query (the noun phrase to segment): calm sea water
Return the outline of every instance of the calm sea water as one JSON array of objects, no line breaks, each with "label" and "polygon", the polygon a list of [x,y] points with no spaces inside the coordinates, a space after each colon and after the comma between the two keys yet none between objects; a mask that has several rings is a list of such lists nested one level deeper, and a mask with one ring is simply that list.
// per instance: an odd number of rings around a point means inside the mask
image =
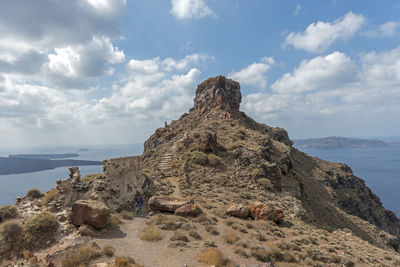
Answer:
[{"label": "calm sea water", "polygon": [[385,208],[394,211],[399,218],[400,212],[400,144],[391,144],[387,147],[373,148],[332,149],[299,149],[302,151],[310,155],[318,157],[327,160],[336,162],[345,163],[351,167],[355,175],[363,179],[368,187],[377,195],[379,196]]},{"label": "calm sea water", "polygon": [[[13,204],[17,196],[24,196],[29,189],[36,188],[43,192],[55,187],[57,180],[64,179],[69,177],[69,172],[68,167],[60,167],[54,169],[29,173],[5,175],[0,175],[0,206],[6,204]],[[9,149],[5,150],[0,150],[0,157],[6,157],[10,154],[44,153],[78,153],[80,157],[75,157],[72,159],[93,160],[101,161],[105,159],[114,158],[124,156],[129,156],[141,154],[143,150],[143,144],[134,144],[132,145],[96,146],[76,147],[52,147],[22,148]],[[80,171],[82,176],[95,173],[99,173],[103,172],[101,164],[94,166],[79,166]],[[87,151],[77,151],[83,148],[88,149]]]}]

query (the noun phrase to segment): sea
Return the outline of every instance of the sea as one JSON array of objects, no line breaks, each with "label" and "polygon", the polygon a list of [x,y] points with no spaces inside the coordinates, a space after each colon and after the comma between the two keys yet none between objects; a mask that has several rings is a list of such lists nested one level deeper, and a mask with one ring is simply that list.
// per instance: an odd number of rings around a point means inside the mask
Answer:
[{"label": "sea", "polygon": [[[400,211],[400,143],[392,143],[386,147],[373,147],[342,149],[299,149],[307,154],[331,161],[345,163],[351,167],[355,175],[363,179],[368,187],[380,198],[385,208],[394,211],[399,217]],[[62,179],[69,178],[69,172],[68,167],[62,167],[53,169],[29,173],[5,175],[0,175],[0,206],[6,204],[13,204],[17,196],[24,196],[29,189],[36,188],[44,192],[56,186],[56,181]],[[93,160],[97,160],[101,161],[105,159],[114,158],[125,156],[140,155],[143,151],[143,144],[130,144],[128,145],[90,146],[78,147],[45,147],[10,149],[5,150],[0,148],[0,156],[6,157],[10,154],[47,153],[79,153],[78,157],[72,159]],[[102,165],[97,166],[79,166],[82,177],[88,174],[98,173],[102,173]]]},{"label": "sea", "polygon": [[390,143],[389,146],[383,147],[344,148],[338,149],[322,149],[300,148],[298,149],[310,155],[315,156],[330,161],[344,163],[351,167],[354,174],[358,177],[363,179],[368,187],[379,197],[385,208],[396,213],[397,217],[400,217],[400,143]]},{"label": "sea", "polygon": [[[28,173],[4,175],[0,175],[0,206],[7,204],[14,204],[17,196],[24,196],[29,189],[36,188],[43,192],[45,192],[56,186],[56,180],[69,178],[69,171],[68,167],[61,167],[53,169]],[[127,145],[113,145],[91,146],[62,146],[23,148],[14,148],[0,149],[0,157],[7,157],[11,154],[39,154],[76,153],[80,155],[70,159],[87,160],[91,160],[102,161],[106,159],[115,158],[126,156],[140,155],[143,151],[143,144],[129,144]],[[78,166],[82,177],[88,174],[103,173],[102,165],[88,166]]]}]

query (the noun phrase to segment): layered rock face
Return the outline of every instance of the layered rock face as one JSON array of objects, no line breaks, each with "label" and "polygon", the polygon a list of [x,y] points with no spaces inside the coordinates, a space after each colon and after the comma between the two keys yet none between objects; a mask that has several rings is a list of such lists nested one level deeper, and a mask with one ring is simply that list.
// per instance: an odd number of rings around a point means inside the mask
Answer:
[{"label": "layered rock face", "polygon": [[218,77],[210,78],[198,85],[196,92],[196,96],[194,100],[194,109],[202,110],[204,108],[213,108],[217,107],[235,112],[239,111],[242,96],[240,90],[240,85],[238,82],[228,79],[223,76],[216,76]]},{"label": "layered rock face", "polygon": [[[168,126],[159,129],[146,141],[143,155],[142,168],[147,170],[150,178],[155,184],[156,191],[168,196],[174,192],[161,178],[157,165],[165,154],[171,155],[170,160],[173,175],[179,178],[179,188],[184,196],[196,198],[200,200],[217,198],[224,203],[232,203],[246,207],[257,201],[264,204],[252,212],[255,217],[265,217],[277,221],[292,217],[300,218],[306,222],[325,229],[349,229],[358,236],[374,244],[396,247],[397,239],[400,235],[400,221],[392,212],[385,210],[380,201],[362,181],[352,173],[350,168],[342,164],[328,162],[305,154],[292,147],[293,143],[284,129],[255,122],[244,113],[239,111],[241,99],[240,84],[222,76],[216,76],[205,81],[198,86],[193,108]],[[232,208],[231,213],[240,212]]]}]

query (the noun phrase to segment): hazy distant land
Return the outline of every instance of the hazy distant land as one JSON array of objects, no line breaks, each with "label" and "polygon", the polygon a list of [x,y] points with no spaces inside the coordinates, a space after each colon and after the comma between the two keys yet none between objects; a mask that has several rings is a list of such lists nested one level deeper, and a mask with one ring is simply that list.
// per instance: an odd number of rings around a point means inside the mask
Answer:
[{"label": "hazy distant land", "polygon": [[79,154],[19,154],[15,155],[10,155],[7,157],[0,157],[0,175],[16,174],[47,170],[52,169],[59,167],[70,166],[97,165],[101,165],[103,163],[100,161],[80,160],[66,159],[64,158],[75,157],[79,156]]},{"label": "hazy distant land", "polygon": [[305,139],[300,139],[294,140],[294,145],[298,148],[307,148],[324,149],[347,148],[373,147],[384,147],[389,145],[381,140],[375,139],[364,139],[350,138],[335,136],[330,137],[321,138]]}]

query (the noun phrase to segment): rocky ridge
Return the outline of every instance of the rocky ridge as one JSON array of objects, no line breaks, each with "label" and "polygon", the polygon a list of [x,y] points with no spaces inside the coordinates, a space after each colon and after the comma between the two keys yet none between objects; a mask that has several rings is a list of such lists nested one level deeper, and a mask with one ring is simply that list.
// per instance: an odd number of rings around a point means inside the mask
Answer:
[{"label": "rocky ridge", "polygon": [[[210,266],[199,262],[201,253],[209,250],[223,252],[226,258],[216,266],[235,266],[234,263],[250,265],[272,263],[278,266],[394,266],[400,263],[399,247],[400,221],[393,212],[384,209],[379,199],[345,164],[333,163],[309,156],[295,149],[285,130],[256,122],[240,110],[241,96],[239,83],[218,75],[205,81],[197,87],[193,108],[178,119],[158,129],[144,144],[144,153],[139,156],[105,160],[103,164],[104,173],[81,178],[78,168],[71,168],[70,178],[58,181],[52,200],[46,205],[42,199],[19,198],[16,205],[22,226],[42,211],[53,211],[60,224],[56,243],[50,243],[46,250],[34,251],[34,256],[47,266],[65,266],[65,260],[78,249],[94,241],[102,247],[114,246],[117,254],[136,257],[145,266],[205,266]],[[146,217],[132,219],[135,197],[142,196],[146,204],[143,211]],[[114,266],[114,255],[110,258],[99,256],[90,266]],[[0,237],[0,259],[5,255],[18,257],[13,251],[1,250],[3,241]],[[142,236],[147,228],[157,242],[151,243]],[[159,251],[161,258],[154,257],[149,251]]]}]

